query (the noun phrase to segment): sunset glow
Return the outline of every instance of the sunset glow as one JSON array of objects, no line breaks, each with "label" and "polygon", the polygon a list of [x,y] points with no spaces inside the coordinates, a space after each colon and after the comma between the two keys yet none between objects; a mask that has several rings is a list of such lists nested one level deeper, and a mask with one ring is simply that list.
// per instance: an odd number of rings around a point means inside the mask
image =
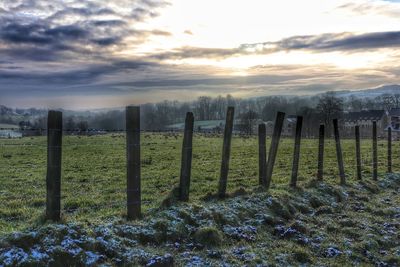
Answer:
[{"label": "sunset glow", "polygon": [[[246,97],[275,94],[280,91],[297,95],[308,93],[301,89],[314,83],[325,85],[315,93],[332,90],[371,88],[386,84],[398,83],[400,68],[400,1],[366,0],[351,1],[341,0],[324,1],[316,0],[297,1],[291,0],[274,1],[256,0],[178,0],[170,1],[164,0],[70,1],[16,1],[6,0],[0,2],[0,101],[13,106],[58,106],[72,108],[82,108],[85,101],[89,107],[122,106],[127,102],[142,103],[165,99],[191,100],[195,96],[203,94],[214,95],[230,93]],[[238,83],[236,77],[266,76],[261,82]],[[219,83],[219,78],[232,79],[231,83]],[[274,81],[275,77],[287,77],[277,85]],[[372,73],[375,79],[368,80],[361,78]],[[81,101],[66,101],[76,97]],[[210,82],[202,83],[200,79],[205,79]]]}]

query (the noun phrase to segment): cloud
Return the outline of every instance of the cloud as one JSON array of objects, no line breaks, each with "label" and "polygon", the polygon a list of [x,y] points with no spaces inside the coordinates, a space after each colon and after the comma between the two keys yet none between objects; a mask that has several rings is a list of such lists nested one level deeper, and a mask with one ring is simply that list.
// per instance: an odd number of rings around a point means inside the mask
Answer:
[{"label": "cloud", "polygon": [[33,23],[25,25],[17,23],[11,22],[6,22],[0,26],[0,37],[3,42],[10,44],[22,44],[45,45],[50,45],[59,44],[68,41],[77,41],[80,39],[86,38],[90,35],[88,31],[76,25],[69,25],[54,27],[51,28],[44,24],[40,23]]},{"label": "cloud", "polygon": [[160,60],[171,59],[202,58],[210,58],[219,59],[237,56],[270,54],[282,51],[290,52],[291,51],[304,50],[312,52],[330,52],[337,51],[350,53],[363,52],[367,50],[372,50],[386,48],[400,47],[400,31],[393,31],[389,32],[377,32],[361,34],[345,33],[332,33],[317,35],[313,35],[295,36],[287,38],[274,42],[270,42],[243,44],[235,48],[213,48],[191,47],[186,46],[157,54],[149,55]]},{"label": "cloud", "polygon": [[157,54],[150,55],[150,57],[155,58],[160,60],[171,59],[199,58],[215,58],[217,59],[229,57],[237,55],[241,55],[245,53],[241,48],[210,48],[194,47],[187,46],[179,48],[173,50]]},{"label": "cloud", "polygon": [[392,32],[379,32],[360,34],[343,33],[337,34],[326,34],[318,35],[298,36],[290,37],[274,43],[269,42],[262,44],[268,46],[275,45],[277,50],[302,50],[302,49],[314,51],[347,51],[364,50],[394,47],[400,47],[400,31],[394,31]]},{"label": "cloud", "polygon": [[182,99],[179,91],[186,92],[186,97],[199,93],[214,95],[229,93],[235,93],[248,97],[269,94],[308,94],[330,90],[373,87],[388,82],[396,83],[396,77],[393,72],[393,68],[374,70],[365,69],[352,71],[344,71],[333,66],[321,65],[317,68],[313,66],[295,65],[272,65],[258,66],[248,70],[248,76],[236,76],[225,73],[218,73],[218,68],[200,66],[193,67],[155,63],[139,60],[115,60],[106,64],[89,64],[79,68],[62,71],[58,70],[52,71],[48,70],[43,72],[39,70],[33,72],[29,69],[21,69],[3,68],[0,72],[0,81],[4,89],[0,90],[0,98],[6,98],[24,96],[34,93],[36,97],[79,95],[83,97],[94,95],[121,96],[132,97],[139,92],[151,95],[155,92],[163,92],[165,98],[172,98],[168,93],[173,94],[173,98]]},{"label": "cloud", "polygon": [[[17,1],[4,0],[0,5],[0,55],[13,59],[26,60],[64,60],[69,59],[73,60],[89,54],[100,56],[118,48],[126,45],[125,41],[128,37],[130,43],[141,43],[151,36],[170,36],[169,32],[158,30],[145,30],[136,28],[137,24],[158,15],[158,10],[169,3],[164,0],[155,1],[141,0],[130,1],[124,0],[109,2],[100,0],[88,1],[83,1],[74,0],[66,2],[61,0],[55,0],[50,2],[37,0]],[[46,52],[40,56],[38,52]]]},{"label": "cloud", "polygon": [[75,70],[61,71],[51,71],[49,70],[43,73],[41,72],[29,72],[22,70],[16,71],[0,70],[0,80],[4,83],[12,83],[15,81],[18,83],[22,81],[28,84],[35,84],[39,85],[44,84],[71,86],[71,85],[88,84],[94,83],[98,78],[116,73],[133,71],[134,70],[142,70],[151,67],[157,66],[157,64],[155,63],[138,60],[118,60],[105,64],[92,64]]},{"label": "cloud", "polygon": [[[168,17],[152,22],[172,0],[117,0],[113,1],[95,0],[86,1],[78,0],[0,0],[0,100],[4,102],[25,99],[28,103],[32,97],[38,98],[37,103],[48,97],[61,98],[72,96],[88,100],[104,98],[101,106],[115,96],[120,101],[129,101],[139,99],[192,98],[202,94],[216,95],[230,93],[240,97],[249,97],[270,94],[305,94],[339,89],[373,87],[381,84],[398,82],[400,55],[394,56],[400,44],[400,31],[386,32],[354,33],[350,32],[292,36],[274,41],[250,43],[229,47],[196,47],[192,44],[206,43],[210,46],[215,40],[204,38],[204,29],[191,24],[175,26]],[[242,56],[265,55],[285,51],[305,51],[309,53],[321,53],[332,52],[355,53],[382,48],[392,48],[389,52],[393,64],[387,60],[377,69],[367,69],[369,65],[361,69],[345,70],[325,65],[287,65],[283,64],[257,66],[243,70],[247,76],[236,76],[234,68],[241,66],[216,67],[227,63],[223,59]],[[169,63],[170,59],[214,59],[224,64],[212,66],[196,65],[204,61],[184,61],[174,65]],[[348,5],[340,10],[359,9],[366,13],[379,10],[367,5],[360,7]],[[211,30],[213,38],[219,39],[218,31],[220,27]],[[285,55],[280,53],[288,63],[299,62]],[[305,27],[305,33],[316,31]],[[248,28],[257,32],[261,27]],[[233,43],[228,39],[218,43]],[[228,25],[237,33],[235,25]],[[389,12],[388,7],[378,12]],[[168,50],[159,50],[164,47],[173,47]],[[183,45],[174,49],[175,44]],[[246,37],[240,40],[248,41]],[[257,37],[251,40],[261,40]]]},{"label": "cloud", "polygon": [[349,12],[358,15],[372,15],[372,14],[391,17],[398,18],[400,15],[400,1],[395,0],[391,1],[390,0],[386,1],[367,1],[363,1],[353,2],[348,2],[340,5],[336,9]]}]

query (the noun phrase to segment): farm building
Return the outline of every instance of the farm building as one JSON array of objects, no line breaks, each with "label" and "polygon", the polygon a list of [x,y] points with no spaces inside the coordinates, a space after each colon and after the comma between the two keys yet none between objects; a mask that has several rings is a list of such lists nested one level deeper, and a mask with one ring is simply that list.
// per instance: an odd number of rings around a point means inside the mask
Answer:
[{"label": "farm building", "polygon": [[[225,124],[225,120],[209,120],[205,121],[194,121],[194,131],[199,132],[208,132],[206,133],[222,132],[224,128]],[[168,130],[175,131],[183,131],[186,124],[182,123],[177,123],[170,125],[166,126],[167,131]]]},{"label": "farm building", "polygon": [[400,108],[392,108],[388,113],[388,120],[389,118],[388,127],[392,128],[393,137],[398,138],[400,138]]},{"label": "farm building", "polygon": [[22,133],[18,130],[17,131],[18,127],[17,125],[4,124],[0,124],[0,138],[18,138],[22,137]]},{"label": "farm building", "polygon": [[[281,135],[286,137],[290,137],[294,136],[296,128],[297,118],[297,116],[295,115],[287,115],[289,116],[285,117],[282,129],[282,131]],[[267,136],[272,136],[273,131],[274,127],[274,122],[272,121],[267,121],[269,122],[265,122],[266,126],[266,130]]]},{"label": "farm building", "polygon": [[373,121],[376,121],[377,127],[378,136],[383,136],[386,128],[388,124],[388,117],[387,113],[383,110],[364,110],[366,111],[344,113],[342,119],[341,118],[344,135],[350,136],[354,135],[354,127],[359,124],[360,128],[360,135],[364,137],[369,137],[372,133],[372,129]]},{"label": "farm building", "polygon": [[297,116],[295,115],[289,115],[285,118],[282,130],[282,135],[287,137],[294,136],[295,134],[297,120]]}]

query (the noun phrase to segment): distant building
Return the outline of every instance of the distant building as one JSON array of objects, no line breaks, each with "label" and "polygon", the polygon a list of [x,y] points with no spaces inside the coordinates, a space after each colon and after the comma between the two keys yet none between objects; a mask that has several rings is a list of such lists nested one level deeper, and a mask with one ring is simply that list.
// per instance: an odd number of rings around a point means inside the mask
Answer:
[{"label": "distant building", "polygon": [[392,128],[393,137],[400,138],[400,108],[392,108],[388,113],[388,118],[389,121],[387,126]]},{"label": "distant building", "polygon": [[[289,116],[285,117],[282,129],[281,135],[287,137],[291,137],[295,135],[295,132],[297,120],[297,116],[295,115],[287,115]],[[272,136],[274,127],[274,122],[270,121],[266,122],[265,121],[266,127],[267,136]]]},{"label": "distant building", "polygon": [[[194,121],[194,131],[198,132],[215,133],[222,132],[224,128],[225,124],[225,120],[208,120],[206,121]],[[166,129],[172,131],[183,131],[186,124],[182,123],[177,123],[170,125],[166,126]]]},{"label": "distant building", "polygon": [[297,116],[295,115],[289,115],[285,118],[282,130],[282,136],[291,137],[295,135],[295,132],[297,120]]},{"label": "distant building", "polygon": [[18,126],[16,125],[4,124],[0,124],[0,138],[18,138],[22,137],[22,133],[19,130]]},{"label": "distant building", "polygon": [[387,113],[383,110],[364,110],[366,111],[344,113],[341,119],[342,122],[343,132],[344,135],[350,136],[354,135],[354,128],[356,125],[360,126],[360,135],[364,137],[368,137],[372,135],[372,129],[373,121],[376,121],[377,125],[377,130],[378,136],[383,136],[386,128],[388,124],[388,117]]}]

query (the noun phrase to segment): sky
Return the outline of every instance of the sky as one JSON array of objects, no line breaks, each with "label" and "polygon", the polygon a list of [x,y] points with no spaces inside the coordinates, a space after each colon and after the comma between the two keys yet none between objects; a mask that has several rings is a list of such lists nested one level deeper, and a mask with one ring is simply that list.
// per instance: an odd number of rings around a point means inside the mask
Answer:
[{"label": "sky", "polygon": [[345,0],[278,0],[47,0],[0,0],[0,104],[15,107],[39,107],[80,109],[103,108],[162,101],[166,99],[188,101],[203,95],[215,96],[228,94],[242,98],[272,95],[308,95],[334,90],[374,88],[382,85],[399,83],[400,65],[400,1],[366,0],[349,1]]}]

